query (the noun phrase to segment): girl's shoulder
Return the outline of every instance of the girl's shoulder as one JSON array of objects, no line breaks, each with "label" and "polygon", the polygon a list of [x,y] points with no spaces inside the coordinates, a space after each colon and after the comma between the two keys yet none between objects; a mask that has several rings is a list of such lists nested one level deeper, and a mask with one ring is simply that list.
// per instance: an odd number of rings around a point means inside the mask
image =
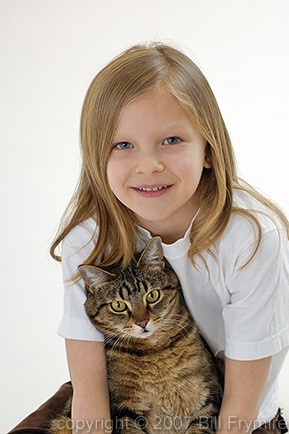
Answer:
[{"label": "girl's shoulder", "polygon": [[90,255],[95,246],[98,232],[98,228],[96,222],[93,218],[89,218],[75,226],[65,237],[62,242],[62,262],[68,261],[74,258],[82,258],[83,260]]},{"label": "girl's shoulder", "polygon": [[97,231],[97,226],[95,220],[90,218],[75,226],[65,237],[62,242],[61,250],[62,266],[62,270],[65,280],[70,281],[71,277],[75,275],[78,270],[78,266],[84,262],[90,255],[94,248],[96,243]]},{"label": "girl's shoulder", "polygon": [[248,192],[243,190],[235,189],[233,192],[233,205],[235,210],[232,215],[231,223],[234,224],[243,230],[255,233],[255,229],[256,228],[252,229],[252,221],[258,221],[261,230],[266,233],[266,232],[274,230],[281,230],[282,226],[278,218],[273,212],[272,210],[264,205],[252,195]]},{"label": "girl's shoulder", "polygon": [[97,235],[97,226],[96,222],[93,218],[89,218],[78,224],[74,227],[71,230],[65,237],[62,244],[72,247],[70,248],[80,249],[86,245],[94,240]]},{"label": "girl's shoulder", "polygon": [[243,251],[252,249],[259,240],[260,244],[264,239],[269,240],[273,247],[278,246],[281,239],[287,240],[281,224],[272,212],[247,192],[242,190],[234,190],[233,203],[235,211],[232,214],[225,230],[216,244],[219,253],[223,252],[226,255],[233,257]]}]

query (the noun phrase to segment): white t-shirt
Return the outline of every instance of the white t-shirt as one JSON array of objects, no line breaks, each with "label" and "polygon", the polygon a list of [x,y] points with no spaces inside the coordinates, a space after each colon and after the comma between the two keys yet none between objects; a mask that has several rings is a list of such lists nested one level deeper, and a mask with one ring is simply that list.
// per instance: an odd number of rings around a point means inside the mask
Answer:
[{"label": "white t-shirt", "polygon": [[[278,410],[277,377],[284,361],[289,344],[289,243],[284,234],[278,230],[272,220],[262,213],[259,203],[243,192],[237,191],[234,194],[234,205],[255,211],[262,228],[262,239],[256,254],[246,267],[239,269],[250,257],[256,242],[256,227],[245,218],[237,214],[233,214],[222,236],[214,245],[212,250],[218,261],[206,252],[203,257],[207,264],[209,272],[200,258],[196,259],[197,268],[193,266],[187,254],[190,244],[189,237],[190,227],[184,237],[171,244],[162,244],[165,256],[179,277],[187,305],[202,334],[215,354],[224,354],[231,359],[242,360],[253,360],[273,355],[268,379],[262,398],[257,427],[273,418]],[[62,264],[64,283],[64,313],[58,331],[60,336],[72,339],[102,341],[103,337],[91,324],[84,310],[84,304],[86,297],[82,279],[72,285],[69,279],[77,272],[77,268],[91,253],[97,234],[96,222],[91,218],[76,226],[65,238],[62,245]],[[151,236],[145,229],[139,228],[140,240],[139,247],[140,251]]]}]

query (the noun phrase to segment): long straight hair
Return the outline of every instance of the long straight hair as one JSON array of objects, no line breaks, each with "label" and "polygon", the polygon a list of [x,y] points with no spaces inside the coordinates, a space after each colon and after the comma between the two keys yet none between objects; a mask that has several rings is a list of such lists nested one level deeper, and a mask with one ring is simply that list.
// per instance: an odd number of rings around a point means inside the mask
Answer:
[{"label": "long straight hair", "polygon": [[107,176],[107,163],[110,155],[113,135],[119,113],[124,106],[144,94],[163,88],[172,94],[178,101],[191,119],[192,123],[206,141],[206,153],[213,167],[204,170],[198,188],[201,199],[201,207],[192,227],[190,235],[191,244],[189,255],[194,264],[196,256],[206,252],[212,253],[210,248],[223,233],[232,213],[238,213],[251,221],[257,228],[256,246],[249,260],[254,256],[261,239],[261,227],[255,215],[248,210],[233,207],[233,189],[243,189],[267,208],[269,215],[273,215],[282,222],[288,237],[289,233],[289,224],[283,212],[274,204],[238,178],[232,144],[216,100],[206,78],[194,62],[178,49],[161,43],[152,43],[145,45],[137,45],[123,52],[96,75],[89,88],[84,101],[81,118],[81,133],[82,167],[78,185],[61,222],[58,233],[50,249],[53,258],[60,261],[62,257],[56,253],[56,249],[68,233],[78,224],[91,217],[97,221],[98,234],[95,238],[96,244],[86,262],[107,266],[120,261],[124,267],[134,258],[138,237],[137,230],[133,213],[115,197],[109,187]]}]

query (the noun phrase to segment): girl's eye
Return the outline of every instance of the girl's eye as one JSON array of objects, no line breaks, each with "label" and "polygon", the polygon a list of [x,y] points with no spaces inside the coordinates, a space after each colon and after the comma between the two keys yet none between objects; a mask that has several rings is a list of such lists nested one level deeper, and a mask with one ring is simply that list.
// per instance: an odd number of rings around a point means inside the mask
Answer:
[{"label": "girl's eye", "polygon": [[153,290],[149,292],[146,297],[146,301],[149,303],[154,303],[158,301],[160,297],[160,291],[156,290]]},{"label": "girl's eye", "polygon": [[129,149],[133,147],[133,145],[129,142],[120,142],[116,144],[113,147],[113,148],[122,150],[125,149]]},{"label": "girl's eye", "polygon": [[120,300],[113,300],[115,301],[111,302],[111,307],[113,311],[118,312],[124,312],[127,308],[127,307],[126,303]]},{"label": "girl's eye", "polygon": [[164,140],[163,144],[167,145],[171,145],[178,144],[182,141],[181,140],[179,137],[176,137],[172,136],[174,137],[169,137]]}]

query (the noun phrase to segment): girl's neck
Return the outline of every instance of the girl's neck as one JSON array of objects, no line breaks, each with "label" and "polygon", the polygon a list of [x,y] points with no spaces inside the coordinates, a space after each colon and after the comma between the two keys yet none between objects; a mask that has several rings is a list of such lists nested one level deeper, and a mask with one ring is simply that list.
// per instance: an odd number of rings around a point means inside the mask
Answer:
[{"label": "girl's neck", "polygon": [[198,212],[197,208],[194,213],[188,218],[184,218],[181,222],[178,218],[178,221],[173,221],[173,219],[168,223],[170,224],[165,224],[161,221],[157,222],[153,222],[145,221],[139,222],[139,225],[150,232],[152,236],[160,236],[165,244],[172,244],[178,240],[184,237],[184,236]]}]

